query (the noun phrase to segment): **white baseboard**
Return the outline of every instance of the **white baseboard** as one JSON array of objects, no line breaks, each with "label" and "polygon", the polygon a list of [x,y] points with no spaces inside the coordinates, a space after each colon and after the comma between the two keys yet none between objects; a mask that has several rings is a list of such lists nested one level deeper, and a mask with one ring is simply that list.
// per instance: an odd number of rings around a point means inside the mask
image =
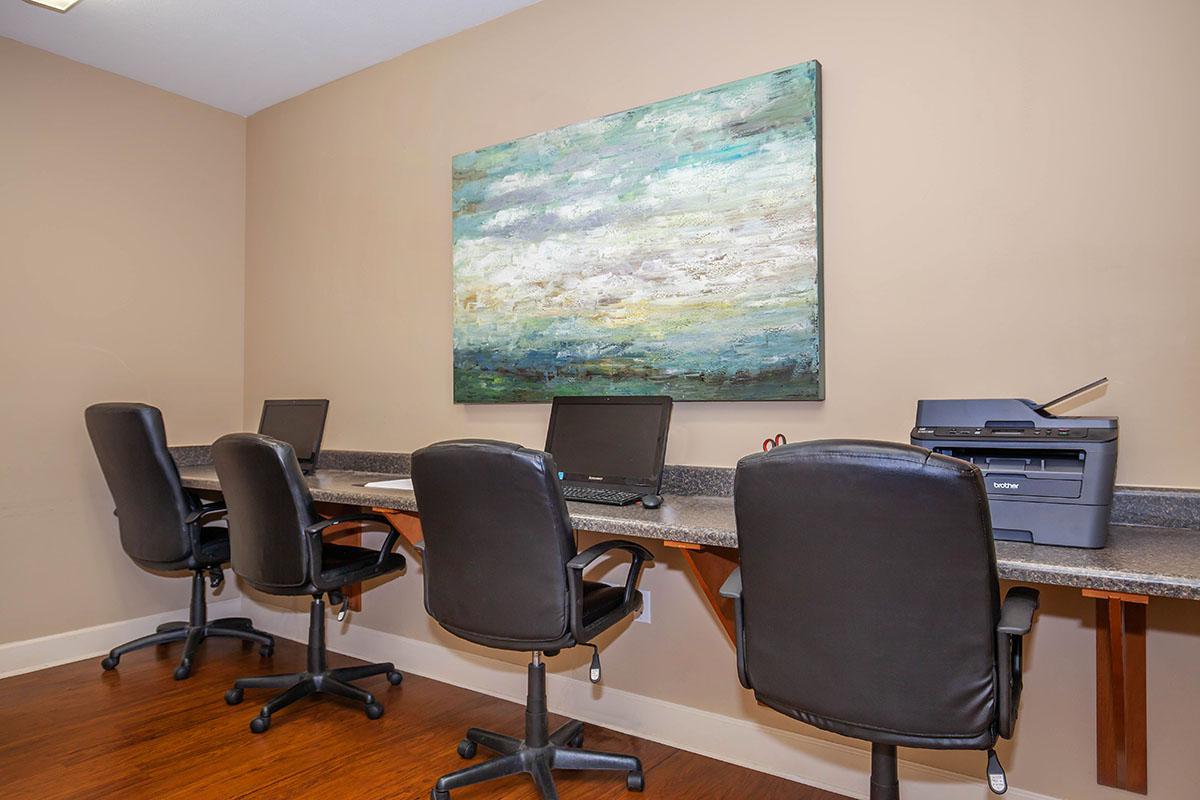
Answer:
[{"label": "white baseboard", "polygon": [[[115,646],[153,632],[158,625],[165,622],[188,619],[188,608],[138,618],[100,625],[27,640],[0,645],[0,679],[105,654]],[[241,608],[241,597],[208,602],[209,619],[239,615]]]},{"label": "white baseboard", "polygon": [[[616,689],[602,687],[597,698],[590,683],[551,673],[547,678],[550,710],[573,718],[855,798],[868,798],[870,755],[868,751]],[[330,650],[370,661],[393,661],[398,669],[522,704],[525,698],[526,673],[510,664],[357,625],[346,626],[330,625],[327,634]],[[948,771],[902,760],[899,773],[907,795],[925,800],[982,800],[993,797],[984,782]],[[244,595],[242,615],[254,618],[257,627],[282,637],[304,642],[307,635],[308,614],[264,605]],[[1049,796],[1011,787],[1005,796],[1014,800],[1058,800]],[[983,773],[984,759],[981,753],[979,772]]]}]

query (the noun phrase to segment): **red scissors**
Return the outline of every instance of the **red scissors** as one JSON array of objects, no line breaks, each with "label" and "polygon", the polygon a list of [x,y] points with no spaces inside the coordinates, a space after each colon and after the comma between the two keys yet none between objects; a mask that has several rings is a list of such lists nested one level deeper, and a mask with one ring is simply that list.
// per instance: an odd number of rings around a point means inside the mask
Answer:
[{"label": "red scissors", "polygon": [[787,438],[781,433],[772,438],[765,439],[762,444],[762,448],[765,453],[774,447],[787,444]]}]

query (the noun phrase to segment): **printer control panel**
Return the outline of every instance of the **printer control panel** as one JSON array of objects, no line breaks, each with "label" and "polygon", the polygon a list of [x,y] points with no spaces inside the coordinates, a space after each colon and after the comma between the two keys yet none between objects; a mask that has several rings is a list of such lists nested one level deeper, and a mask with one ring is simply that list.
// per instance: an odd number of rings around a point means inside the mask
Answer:
[{"label": "printer control panel", "polygon": [[912,430],[912,439],[944,439],[1005,441],[1023,441],[1028,442],[1062,440],[1069,441],[1111,441],[1117,438],[1116,431],[1111,429],[1038,427],[1003,428],[959,426],[941,427],[918,426]]}]

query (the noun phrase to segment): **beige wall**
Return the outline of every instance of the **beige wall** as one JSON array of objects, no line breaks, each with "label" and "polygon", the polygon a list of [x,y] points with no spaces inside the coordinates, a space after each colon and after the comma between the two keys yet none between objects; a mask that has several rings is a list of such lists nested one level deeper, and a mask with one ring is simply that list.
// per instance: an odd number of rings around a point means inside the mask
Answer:
[{"label": "beige wall", "polygon": [[[540,444],[546,406],[454,406],[450,398],[450,159],[453,154],[813,58],[823,62],[828,400],[809,404],[689,404],[676,409],[670,461],[730,465],[766,435],[782,430],[794,440],[828,436],[906,437],[918,397],[1030,395],[1042,399],[1103,374],[1113,387],[1086,411],[1121,415],[1123,428],[1120,480],[1125,483],[1200,486],[1198,391],[1200,264],[1200,148],[1199,50],[1200,6],[1193,2],[819,2],[680,0],[547,1],[268,109],[250,119],[248,133],[246,424],[253,425],[264,396],[317,395],[333,399],[327,442],[334,447],[408,450],[445,436],[482,435]],[[1075,591],[1048,589],[1031,659],[1021,734],[1006,754],[1014,785],[1055,796],[1113,798],[1126,795],[1094,786],[1091,609]],[[654,596],[654,623],[630,627],[607,648],[606,685],[782,727],[788,723],[754,707],[735,682],[731,651],[676,556],[667,554],[645,579]],[[1200,614],[1193,603],[1154,601],[1149,640],[1152,798],[1190,797],[1199,779],[1193,721],[1199,714]],[[356,623],[468,649],[432,626],[422,611],[418,567],[373,591]],[[907,751],[905,756],[981,777],[981,756]],[[583,655],[568,661],[581,679]]]},{"label": "beige wall", "polygon": [[241,118],[0,37],[0,376],[0,448],[0,644],[185,607],[190,581],[151,575],[135,567],[120,550],[109,496],[88,442],[82,415],[87,404],[108,400],[139,400],[162,407],[171,442],[203,442],[240,425],[243,387],[244,173],[245,121]]},{"label": "beige wall", "polygon": [[585,2],[549,0],[265,110],[250,119],[248,140],[247,423],[266,395],[315,394],[331,397],[330,446],[408,450],[444,436],[489,435],[535,444],[543,441],[547,406],[454,406],[451,401],[450,160],[453,154],[813,58],[823,62],[828,400],[823,403],[684,404],[675,411],[669,461],[729,465],[777,430],[794,440],[831,435],[905,439],[919,397],[1024,395],[1044,399],[1104,374],[1113,386],[1085,411],[1120,415],[1123,430],[1119,480],[1128,484],[1200,486],[1197,354],[1200,350],[1200,235],[1193,219],[1200,201],[1200,100],[1193,81],[1200,72],[1200,5],[1190,2],[819,2],[680,0]]}]

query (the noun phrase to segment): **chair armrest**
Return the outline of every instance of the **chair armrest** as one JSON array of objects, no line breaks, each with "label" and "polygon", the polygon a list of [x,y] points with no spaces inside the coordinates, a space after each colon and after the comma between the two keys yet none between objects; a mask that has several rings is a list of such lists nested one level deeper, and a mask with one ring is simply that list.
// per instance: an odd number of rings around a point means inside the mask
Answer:
[{"label": "chair armrest", "polygon": [[998,682],[998,732],[1002,738],[1011,738],[1015,727],[1023,685],[1022,667],[1023,649],[1023,636],[1031,631],[1034,616],[1039,604],[1039,591],[1028,587],[1014,587],[1007,594],[1001,608],[1000,618],[996,631],[996,643]]},{"label": "chair armrest", "polygon": [[360,512],[347,514],[319,521],[306,527],[305,531],[309,538],[310,557],[317,557],[312,562],[315,566],[320,564],[319,555],[323,532],[331,527],[352,522],[374,522],[387,526],[388,530],[387,538],[379,551],[377,562],[381,566],[388,554],[392,551],[401,535],[399,531],[385,515],[377,513]]},{"label": "chair armrest", "polygon": [[569,594],[571,631],[574,638],[581,643],[589,640],[583,621],[583,570],[611,550],[621,550],[631,554],[631,562],[627,575],[624,591],[623,604],[627,606],[632,602],[636,593],[638,582],[645,562],[654,560],[653,554],[641,545],[623,540],[609,540],[599,543],[578,554],[567,562],[567,573]]},{"label": "chair armrest", "polygon": [[226,503],[222,500],[207,504],[192,512],[185,517],[185,523],[192,524],[199,522],[203,517],[219,513],[224,515],[228,511]]},{"label": "chair armrest", "polygon": [[568,569],[582,570],[608,552],[614,549],[622,549],[634,554],[640,554],[644,560],[652,561],[654,558],[652,553],[639,544],[625,540],[607,540],[597,544],[578,554],[567,562]]},{"label": "chair armrest", "polygon": [[1007,594],[1002,605],[999,623],[996,630],[1000,633],[1019,636],[1027,634],[1031,630],[1033,617],[1039,605],[1039,591],[1028,587],[1014,587]]},{"label": "chair armrest", "polygon": [[377,522],[392,527],[386,516],[378,513],[364,512],[357,512],[321,520],[306,527],[305,531],[310,535],[319,534],[331,527],[352,522]]},{"label": "chair armrest", "polygon": [[632,557],[631,566],[627,576],[624,602],[628,603],[632,600],[644,561],[654,561],[654,555],[641,545],[623,540],[608,540],[594,545],[567,562],[569,576],[581,577],[583,569],[609,552],[615,549],[623,550],[630,553]]},{"label": "chair armrest", "polygon": [[227,505],[222,499],[208,504],[202,504],[201,507],[190,513],[185,518],[185,522],[190,526],[188,532],[192,553],[199,552],[201,545],[201,526],[197,524],[205,517],[215,515],[224,516],[227,512]]},{"label": "chair armrest", "polygon": [[732,572],[720,588],[719,593],[722,597],[740,601],[742,593],[742,582],[740,569],[740,565]]}]

